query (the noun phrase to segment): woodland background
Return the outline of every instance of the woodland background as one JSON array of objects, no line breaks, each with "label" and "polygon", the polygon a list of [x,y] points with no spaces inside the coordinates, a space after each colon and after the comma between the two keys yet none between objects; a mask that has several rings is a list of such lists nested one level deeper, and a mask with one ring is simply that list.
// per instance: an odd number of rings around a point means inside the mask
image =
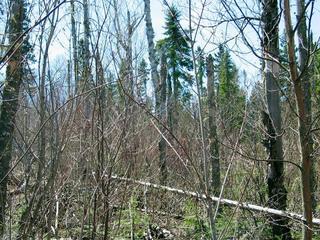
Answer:
[{"label": "woodland background", "polygon": [[[49,239],[56,238],[96,239],[320,239],[319,170],[320,63],[318,18],[320,14],[320,5],[318,0],[254,0],[250,1],[238,0],[165,1],[151,0],[89,0],[7,0],[0,3],[0,234],[3,239]],[[159,4],[163,8],[164,20],[154,19],[153,14],[158,16]],[[256,205],[244,207],[243,202]]]}]

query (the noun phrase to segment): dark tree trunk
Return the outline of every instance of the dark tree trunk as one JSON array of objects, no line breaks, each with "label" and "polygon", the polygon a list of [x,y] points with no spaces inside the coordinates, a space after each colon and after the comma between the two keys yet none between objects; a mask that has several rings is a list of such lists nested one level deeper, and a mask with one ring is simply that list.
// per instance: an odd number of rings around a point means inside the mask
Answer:
[{"label": "dark tree trunk", "polygon": [[219,145],[217,133],[217,126],[216,122],[217,116],[216,96],[214,86],[215,86],[213,57],[210,54],[207,59],[207,80],[208,102],[208,115],[209,115],[208,119],[209,135],[208,133],[209,143],[210,158],[211,168],[211,177],[213,193],[216,197],[219,193],[221,185],[220,174],[220,168],[219,149]]},{"label": "dark tree trunk", "polygon": [[[4,235],[5,225],[5,211],[7,199],[7,183],[8,177],[7,175],[9,170],[11,159],[12,142],[15,122],[15,117],[18,107],[19,101],[18,103],[19,92],[23,76],[23,70],[22,66],[23,56],[20,43],[24,39],[21,39],[13,49],[11,54],[9,54],[8,64],[6,72],[6,78],[3,90],[2,99],[2,103],[0,109],[0,236]],[[9,20],[9,44],[12,45],[18,40],[20,35],[23,31],[24,4],[24,0],[12,0],[10,3],[12,16]]]},{"label": "dark tree trunk", "polygon": [[72,46],[73,64],[74,78],[75,90],[75,94],[77,94],[79,89],[79,79],[78,59],[78,55],[77,46],[78,48],[77,41],[76,23],[75,21],[75,11],[74,0],[70,0],[71,8],[71,30]]},{"label": "dark tree trunk", "polygon": [[[166,92],[167,88],[166,87],[167,73],[166,58],[163,52],[161,55],[161,62],[160,79],[158,93],[159,91],[160,104],[159,109],[160,109],[159,117],[164,123],[166,120],[166,99],[167,97]],[[166,185],[168,172],[167,173],[166,154],[166,143],[165,139],[161,136],[159,143],[159,148],[160,156],[159,160],[160,166],[160,184],[162,185]],[[160,129],[164,135],[165,130],[162,126]]]},{"label": "dark tree trunk", "polygon": [[[262,20],[263,22],[263,51],[265,59],[264,70],[267,106],[267,112],[264,112],[262,118],[267,134],[267,138],[265,142],[266,149],[269,155],[268,172],[268,177],[267,181],[268,187],[268,203],[271,208],[282,210],[286,210],[287,194],[284,184],[284,170],[283,157],[282,134],[280,101],[280,97],[279,95],[280,89],[278,85],[279,75],[279,65],[273,59],[279,59],[279,40],[278,25],[279,21],[278,8],[278,0],[263,0],[263,6]],[[271,215],[271,224],[274,237],[282,239],[291,239],[290,230],[288,226],[288,220],[282,217]]]}]

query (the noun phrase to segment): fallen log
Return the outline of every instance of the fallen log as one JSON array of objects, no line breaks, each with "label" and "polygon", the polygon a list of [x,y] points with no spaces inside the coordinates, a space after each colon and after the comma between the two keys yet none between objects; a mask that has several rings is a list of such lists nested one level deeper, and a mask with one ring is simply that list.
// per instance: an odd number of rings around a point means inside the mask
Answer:
[{"label": "fallen log", "polygon": [[[289,218],[298,221],[305,222],[305,218],[300,214],[280,210],[267,207],[260,206],[244,202],[240,202],[238,201],[215,197],[216,196],[210,196],[211,201],[216,202],[220,202],[220,204],[236,207],[253,211],[258,212],[276,215]],[[171,192],[174,193],[205,200],[208,197],[204,194],[200,194],[196,192],[189,191],[170,187],[151,183],[118,176],[114,175],[110,179],[127,182],[153,188]],[[320,218],[313,218],[313,224],[320,226]]]}]

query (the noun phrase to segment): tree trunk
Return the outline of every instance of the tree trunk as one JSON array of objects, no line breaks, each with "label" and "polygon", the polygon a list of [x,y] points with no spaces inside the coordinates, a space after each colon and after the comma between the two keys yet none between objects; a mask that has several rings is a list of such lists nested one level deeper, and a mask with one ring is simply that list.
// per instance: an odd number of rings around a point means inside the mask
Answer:
[{"label": "tree trunk", "polygon": [[[159,117],[164,123],[166,120],[166,102],[167,98],[166,93],[167,88],[166,87],[167,73],[166,58],[164,52],[162,52],[161,55],[161,63],[160,76],[160,80],[158,88],[158,95],[160,92],[160,104],[159,109],[160,109],[159,113]],[[166,143],[165,139],[161,136],[159,143],[159,150],[160,154],[159,158],[160,168],[160,184],[165,185],[166,185],[168,172],[167,173],[166,154]],[[161,132],[164,133],[165,129],[161,126]]]},{"label": "tree trunk", "polygon": [[126,48],[126,80],[127,78],[126,86],[128,87],[130,95],[133,96],[134,96],[134,83],[133,64],[133,56],[132,39],[134,31],[134,23],[131,22],[131,16],[130,11],[127,11],[127,31],[128,36]]},{"label": "tree trunk", "polygon": [[310,131],[312,127],[312,122],[311,99],[311,80],[310,68],[308,64],[310,56],[310,47],[312,43],[309,39],[307,35],[307,29],[305,11],[305,0],[297,0],[297,19],[301,19],[297,29],[299,44],[298,49],[299,57],[300,80],[303,84],[302,87],[304,91],[305,107],[305,122],[307,131],[304,136],[307,146],[308,152],[307,157],[311,163],[311,171],[310,180],[312,200],[312,210],[315,211],[317,205],[316,188],[316,177],[315,160],[313,156],[314,149],[313,144],[313,139]]},{"label": "tree trunk", "polygon": [[[309,116],[310,112],[308,110],[308,96],[310,92],[310,85],[306,83],[302,82],[302,80],[310,80],[299,76],[296,62],[295,53],[294,33],[291,20],[290,5],[289,0],[284,0],[283,7],[284,5],[284,15],[288,50],[288,54],[291,82],[293,83],[296,100],[297,111],[298,113],[299,135],[302,167],[302,190],[303,206],[304,216],[306,221],[303,228],[303,239],[308,240],[312,239],[312,229],[313,225],[312,220],[312,154],[313,148],[312,141],[310,142],[311,135],[310,137],[311,116]],[[304,58],[304,54],[302,49],[299,49],[300,60],[300,64],[306,63]],[[300,27],[298,34],[301,37],[303,29],[303,27]],[[302,4],[304,7],[304,2],[299,0],[297,5]],[[298,15],[302,13],[298,6]],[[300,39],[301,42],[305,40]]]},{"label": "tree trunk", "polygon": [[76,21],[75,23],[75,11],[74,0],[72,0],[70,1],[71,7],[71,32],[72,46],[73,62],[74,78],[75,90],[75,94],[77,94],[79,89],[79,85],[78,61],[77,42]]},{"label": "tree trunk", "polygon": [[5,228],[5,211],[7,199],[7,185],[8,177],[7,175],[9,170],[11,159],[12,142],[15,122],[15,117],[18,107],[19,101],[18,103],[19,92],[23,76],[23,69],[22,65],[23,57],[21,46],[22,39],[20,39],[18,43],[16,43],[23,31],[24,11],[24,0],[12,0],[10,3],[12,16],[9,20],[9,45],[16,44],[12,51],[8,60],[8,65],[6,71],[6,79],[4,85],[2,97],[2,103],[0,109],[0,183],[0,236],[3,236]]},{"label": "tree trunk", "polygon": [[[152,24],[151,15],[150,4],[150,0],[144,0],[145,6],[145,13],[146,31],[148,46],[149,60],[151,68],[151,79],[153,84],[154,90],[157,86],[159,82],[159,75],[157,70],[158,64],[156,57],[156,53],[154,43],[154,32]],[[157,102],[157,92],[155,91],[155,99]]]},{"label": "tree trunk", "polygon": [[[279,65],[273,60],[279,59],[279,55],[278,10],[278,0],[264,0],[262,17],[263,23],[263,51],[265,59],[264,72],[266,94],[267,106],[267,114],[265,111],[262,118],[267,132],[266,149],[269,155],[268,172],[268,177],[267,181],[268,187],[269,207],[281,210],[286,210],[287,194],[284,184],[284,166],[283,161],[282,126],[281,120],[280,97],[279,95],[280,89],[277,82],[279,79]],[[288,219],[273,215],[271,217],[272,232],[275,238],[286,239],[291,239],[290,229],[288,227]]]},{"label": "tree trunk", "polygon": [[[166,112],[165,112],[167,97],[167,72],[165,60],[162,54],[161,63],[161,74],[160,78],[157,70],[158,64],[156,57],[156,53],[153,40],[154,38],[154,31],[152,25],[150,5],[150,0],[144,0],[145,6],[145,14],[146,30],[148,45],[149,58],[151,69],[151,78],[155,90],[156,112],[157,117],[164,121],[166,117]],[[160,182],[165,183],[167,180],[166,154],[166,144],[165,139],[161,136],[158,146],[159,148],[159,154],[160,178]]]},{"label": "tree trunk", "polygon": [[[46,77],[50,78],[50,73],[48,64],[49,60],[49,48],[50,48],[58,18],[58,13],[55,11],[51,17],[50,21],[45,20],[42,26],[40,38],[40,48],[44,40],[45,27],[47,22],[50,22],[50,31],[48,37],[45,41],[45,46],[43,52],[43,57],[39,59],[39,64],[42,60],[41,70],[40,74],[40,66],[39,69],[40,80],[39,85],[39,128],[41,128],[39,131],[38,143],[39,149],[38,153],[39,157],[39,161],[36,179],[36,181],[33,187],[34,191],[33,196],[29,201],[27,206],[21,215],[20,222],[19,231],[19,235],[25,237],[24,234],[31,232],[35,225],[29,223],[31,218],[38,218],[39,212],[41,208],[48,189],[48,183],[39,191],[43,183],[42,179],[43,180],[46,162],[46,127],[42,125],[44,125],[46,121],[46,113],[47,109],[46,102]],[[36,192],[42,192],[39,194],[35,195]]]},{"label": "tree trunk", "polygon": [[213,195],[215,196],[219,194],[221,185],[220,174],[219,146],[217,132],[217,126],[216,121],[217,117],[216,98],[214,86],[215,84],[213,59],[210,54],[207,59],[207,80],[208,102],[208,119],[209,135],[208,133],[209,143],[210,158],[211,168],[211,175],[212,187]]}]

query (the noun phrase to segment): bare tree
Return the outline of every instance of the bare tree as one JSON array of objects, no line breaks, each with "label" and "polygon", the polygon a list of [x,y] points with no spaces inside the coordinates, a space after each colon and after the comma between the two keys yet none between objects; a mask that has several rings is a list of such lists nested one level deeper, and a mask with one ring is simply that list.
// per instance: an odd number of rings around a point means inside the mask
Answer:
[{"label": "bare tree", "polygon": [[[306,19],[305,15],[307,6],[303,0],[297,0],[297,12],[298,20],[297,25],[293,27],[291,19],[291,9],[289,0],[284,0],[283,2],[285,26],[286,32],[288,52],[290,79],[293,84],[296,102],[297,113],[299,128],[299,141],[301,153],[302,174],[301,172],[303,208],[306,223],[303,228],[303,239],[307,240],[312,239],[313,232],[312,215],[312,202],[314,174],[312,168],[314,160],[313,157],[313,142],[311,132],[312,126],[311,103],[311,85],[310,83],[311,79],[308,73],[308,59],[310,56],[310,46],[308,42],[307,35]],[[296,63],[295,48],[295,38],[294,38],[296,31],[299,39],[299,44],[298,48],[299,52],[299,64]]]}]

